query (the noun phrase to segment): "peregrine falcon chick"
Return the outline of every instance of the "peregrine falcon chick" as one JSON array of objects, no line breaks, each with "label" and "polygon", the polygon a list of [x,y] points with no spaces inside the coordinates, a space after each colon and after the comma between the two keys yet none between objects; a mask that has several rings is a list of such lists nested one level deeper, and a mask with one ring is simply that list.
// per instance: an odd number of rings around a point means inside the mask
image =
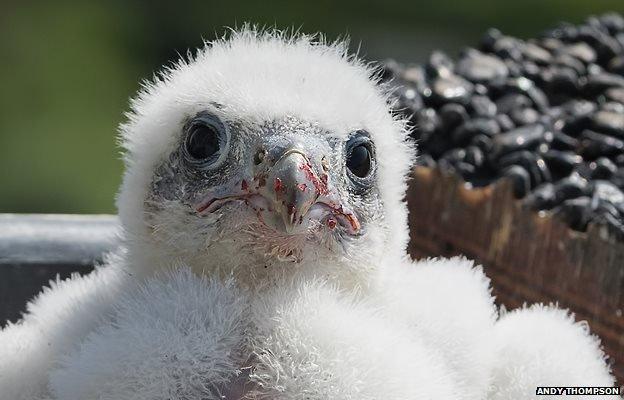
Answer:
[{"label": "peregrine falcon chick", "polygon": [[30,303],[23,320],[0,331],[0,399],[238,399],[242,398],[301,399],[521,399],[533,397],[535,386],[606,386],[614,383],[596,339],[563,311],[546,307],[534,307],[499,316],[482,270],[463,258],[411,262],[406,253],[407,239],[406,179],[415,151],[408,142],[406,124],[392,114],[387,89],[377,84],[373,68],[349,54],[344,43],[327,44],[315,37],[244,29],[212,43],[166,70],[140,91],[121,130],[126,169],[117,203],[123,230],[121,248],[89,276],[54,282]]}]

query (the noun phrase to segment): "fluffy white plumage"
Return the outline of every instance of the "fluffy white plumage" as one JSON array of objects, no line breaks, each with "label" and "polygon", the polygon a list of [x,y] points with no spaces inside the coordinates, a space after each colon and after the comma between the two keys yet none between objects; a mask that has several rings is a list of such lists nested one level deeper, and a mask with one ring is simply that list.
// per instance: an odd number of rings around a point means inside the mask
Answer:
[{"label": "fluffy white plumage", "polygon": [[[343,44],[326,45],[304,35],[293,38],[248,29],[209,45],[188,62],[180,62],[147,86],[134,101],[128,123],[121,127],[127,166],[118,204],[124,231],[124,247],[91,275],[54,283],[30,304],[23,320],[0,331],[0,399],[215,399],[262,398],[279,399],[533,399],[536,385],[607,386],[614,384],[596,338],[562,310],[538,306],[499,315],[482,270],[463,258],[409,262],[404,250],[408,237],[404,191],[412,153],[403,123],[390,114],[385,91],[374,83],[371,69],[347,55]],[[296,149],[294,157],[286,149],[265,171],[271,177],[277,167],[281,178],[304,179],[338,204],[294,234],[257,221],[273,216],[254,202],[267,193],[260,183],[248,190],[265,161],[254,156],[255,147]],[[190,170],[181,153],[189,122],[203,117],[205,112],[228,128],[228,154],[220,169]],[[375,168],[368,182],[347,177],[344,144],[357,132],[364,132],[374,147]],[[230,191],[243,189],[246,201],[226,202],[221,208],[204,212],[195,207],[216,189]],[[287,168],[286,156],[311,167],[307,176]],[[353,183],[371,185],[366,191],[357,191]],[[297,208],[310,206],[295,195]],[[277,179],[273,191],[280,193]]]}]

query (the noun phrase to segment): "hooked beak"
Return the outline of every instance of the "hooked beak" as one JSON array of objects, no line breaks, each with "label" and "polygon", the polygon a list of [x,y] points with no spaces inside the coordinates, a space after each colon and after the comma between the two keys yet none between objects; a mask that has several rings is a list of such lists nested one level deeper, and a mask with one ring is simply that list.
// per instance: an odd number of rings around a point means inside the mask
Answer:
[{"label": "hooked beak", "polygon": [[319,198],[328,194],[326,173],[320,177],[314,170],[310,161],[303,152],[295,149],[290,149],[283,154],[268,171],[267,184],[261,192],[266,198],[273,202],[275,212],[280,215],[286,232],[291,233],[300,225],[312,206],[316,203]]}]

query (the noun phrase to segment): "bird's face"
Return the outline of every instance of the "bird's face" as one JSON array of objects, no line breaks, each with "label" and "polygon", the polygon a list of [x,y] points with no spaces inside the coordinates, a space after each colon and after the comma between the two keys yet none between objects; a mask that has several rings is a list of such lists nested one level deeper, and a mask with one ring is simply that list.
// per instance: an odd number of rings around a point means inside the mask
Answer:
[{"label": "bird's face", "polygon": [[405,176],[411,158],[403,123],[392,118],[384,92],[370,79],[371,70],[344,55],[340,47],[321,45],[303,37],[287,40],[278,35],[245,31],[205,48],[192,62],[178,64],[134,99],[130,121],[121,128],[126,151],[126,172],[117,204],[133,258],[148,258],[143,264],[168,264],[180,260],[198,270],[244,271],[259,270],[313,270],[325,265],[333,271],[370,270],[383,255],[403,255],[407,238],[406,209],[404,204]]},{"label": "bird's face", "polygon": [[173,150],[155,170],[146,202],[147,220],[152,226],[152,232],[165,243],[174,244],[188,255],[197,255],[201,259],[210,259],[211,252],[222,251],[227,247],[239,257],[260,261],[265,265],[275,262],[299,262],[310,259],[342,257],[366,237],[369,229],[375,230],[382,217],[382,207],[377,184],[375,142],[364,128],[338,134],[326,131],[314,123],[290,116],[254,123],[228,115],[224,106],[213,104],[205,109],[187,117],[181,127]]}]

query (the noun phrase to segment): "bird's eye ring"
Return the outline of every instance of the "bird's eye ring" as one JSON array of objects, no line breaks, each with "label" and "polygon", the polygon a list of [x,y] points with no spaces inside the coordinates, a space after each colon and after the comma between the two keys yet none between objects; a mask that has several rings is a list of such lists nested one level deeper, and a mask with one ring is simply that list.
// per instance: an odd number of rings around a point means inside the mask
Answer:
[{"label": "bird's eye ring", "polygon": [[210,114],[202,113],[197,116],[190,121],[185,128],[186,133],[184,145],[184,153],[186,157],[190,162],[203,168],[213,168],[219,165],[223,160],[227,154],[227,149],[229,142],[228,132],[225,125],[216,117]]},{"label": "bird's eye ring", "polygon": [[373,174],[375,165],[374,152],[373,144],[366,132],[362,131],[358,131],[350,137],[346,145],[346,165],[350,177],[357,182],[362,183],[362,181],[367,179]]}]

